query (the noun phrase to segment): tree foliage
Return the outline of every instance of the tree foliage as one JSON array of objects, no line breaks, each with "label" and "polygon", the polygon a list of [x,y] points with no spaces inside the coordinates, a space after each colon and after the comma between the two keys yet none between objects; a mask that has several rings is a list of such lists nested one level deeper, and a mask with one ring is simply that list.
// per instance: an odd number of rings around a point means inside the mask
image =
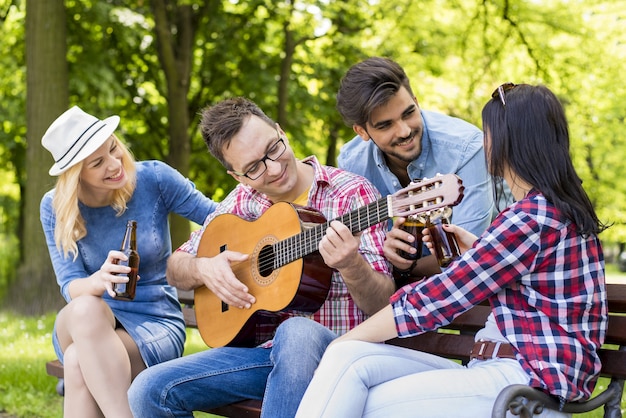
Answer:
[{"label": "tree foliage", "polygon": [[[605,243],[626,242],[626,186],[620,181],[625,170],[621,162],[626,149],[621,133],[626,113],[626,88],[619,82],[626,52],[625,12],[619,0],[547,0],[542,2],[522,0],[397,0],[393,2],[345,0],[65,0],[69,102],[102,117],[118,113],[121,117],[120,133],[138,158],[166,160],[194,180],[199,188],[218,201],[236,184],[207,152],[197,130],[200,109],[227,97],[242,95],[253,99],[284,128],[298,156],[317,154],[325,163],[334,164],[339,147],[353,136],[352,128],[344,125],[335,108],[335,96],[341,77],[350,65],[370,55],[389,56],[402,64],[409,76],[421,107],[461,117],[480,126],[480,111],[495,87],[506,81],[547,84],[564,101],[570,122],[573,155],[578,172],[602,219],[615,225],[601,235]],[[26,17],[25,0],[0,0],[0,61],[0,111],[4,117],[0,127],[0,159],[19,187],[22,203],[31,185],[26,175],[28,166],[26,100],[24,25]],[[23,238],[23,231],[16,227],[7,231]],[[28,146],[36,146],[38,140],[29,138]],[[13,216],[3,221],[19,225]]]}]

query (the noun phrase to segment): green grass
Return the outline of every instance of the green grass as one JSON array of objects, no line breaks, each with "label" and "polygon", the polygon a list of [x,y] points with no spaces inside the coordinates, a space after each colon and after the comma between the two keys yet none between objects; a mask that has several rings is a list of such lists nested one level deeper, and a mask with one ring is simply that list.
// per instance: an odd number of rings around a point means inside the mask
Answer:
[{"label": "green grass", "polygon": [[0,313],[0,411],[16,417],[61,417],[62,399],[56,394],[55,389],[56,380],[48,376],[45,371],[45,362],[55,357],[51,342],[51,332],[54,320],[54,314],[38,318],[25,318],[6,313]]},{"label": "green grass", "polygon": [[[45,369],[45,363],[55,357],[51,341],[51,335],[55,314],[49,314],[38,318],[17,316],[7,312],[0,311],[0,417],[23,418],[57,418],[62,416],[62,399],[55,391],[56,379],[47,375]],[[189,329],[185,350],[185,354],[204,350],[206,346],[201,339],[197,330]],[[626,274],[620,273],[614,265],[607,265],[607,276],[626,280]],[[576,417],[597,418],[603,417],[603,409],[588,413]],[[600,378],[595,392],[605,389],[609,382],[604,378]],[[195,417],[213,417],[213,415],[196,412]],[[626,411],[626,400],[622,397],[622,411]]]},{"label": "green grass", "polygon": [[[62,397],[56,394],[57,379],[46,374],[45,363],[56,357],[52,347],[51,338],[55,314],[51,314],[36,318],[28,318],[0,311],[0,417],[31,418],[55,418],[62,417]],[[206,348],[199,335],[198,331],[194,329],[189,329],[187,342],[185,346],[185,354],[196,352]],[[214,415],[203,413],[196,413],[195,417],[213,417]]]}]

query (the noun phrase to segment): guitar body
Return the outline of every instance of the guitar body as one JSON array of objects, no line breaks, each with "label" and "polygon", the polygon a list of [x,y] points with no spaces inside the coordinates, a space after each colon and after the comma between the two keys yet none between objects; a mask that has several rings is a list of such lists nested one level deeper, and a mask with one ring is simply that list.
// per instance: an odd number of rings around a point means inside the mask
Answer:
[{"label": "guitar body", "polygon": [[276,312],[287,310],[297,310],[309,312],[316,312],[325,301],[330,286],[332,271],[323,261],[318,251],[284,264],[277,260],[271,245],[302,232],[307,223],[316,224],[325,222],[325,218],[317,212],[305,209],[298,209],[287,203],[277,203],[269,208],[260,218],[254,221],[247,221],[231,214],[221,214],[211,221],[203,234],[198,250],[198,257],[213,257],[226,250],[249,254],[248,260],[231,266],[236,277],[248,287],[249,291],[256,299],[256,303],[249,309],[242,309],[224,304],[214,293],[204,286],[195,290],[195,307],[199,331],[205,343],[210,347],[231,346],[250,346],[255,344],[254,337],[256,324],[263,321],[263,311]]},{"label": "guitar body", "polygon": [[[211,347],[230,346],[254,346],[257,326],[270,327],[277,325],[277,315],[268,314],[289,310],[316,312],[325,301],[331,284],[332,270],[324,262],[317,248],[330,223],[319,212],[282,202],[273,205],[256,221],[246,221],[232,214],[222,214],[212,220],[203,233],[198,250],[198,257],[213,257],[228,249],[250,255],[247,261],[230,265],[236,277],[247,286],[257,302],[249,309],[241,309],[225,304],[205,286],[195,290],[195,309],[199,331],[205,343]],[[353,234],[386,220],[393,216],[409,216],[459,204],[463,196],[462,180],[452,173],[416,182],[393,194],[345,214],[335,219],[348,227]]]}]

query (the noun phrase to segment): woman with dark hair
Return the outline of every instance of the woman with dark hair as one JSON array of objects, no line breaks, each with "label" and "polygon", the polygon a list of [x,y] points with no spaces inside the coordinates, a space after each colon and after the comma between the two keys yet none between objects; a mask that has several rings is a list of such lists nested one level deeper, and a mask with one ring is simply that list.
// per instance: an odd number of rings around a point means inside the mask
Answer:
[{"label": "woman with dark hair", "polygon": [[[507,83],[497,88],[483,110],[484,146],[490,175],[505,179],[517,201],[501,212],[486,231],[478,238],[457,226],[446,226],[459,242],[463,255],[441,273],[401,288],[391,297],[389,306],[332,343],[327,350],[298,410],[298,417],[416,416],[435,417],[466,417],[489,416],[498,393],[509,384],[525,384],[538,388],[566,402],[587,399],[593,391],[601,366],[597,351],[603,342],[607,323],[607,312],[603,255],[598,235],[603,229],[574,169],[569,152],[569,134],[564,110],[555,95],[545,87]],[[483,329],[476,334],[476,343],[466,366],[438,356],[380,343],[395,337],[406,337],[434,330],[487,299],[492,311]],[[563,416],[560,412],[546,410],[541,416]],[[424,230],[424,241],[430,246],[428,231]],[[478,351],[491,353],[489,357],[475,355]]]}]

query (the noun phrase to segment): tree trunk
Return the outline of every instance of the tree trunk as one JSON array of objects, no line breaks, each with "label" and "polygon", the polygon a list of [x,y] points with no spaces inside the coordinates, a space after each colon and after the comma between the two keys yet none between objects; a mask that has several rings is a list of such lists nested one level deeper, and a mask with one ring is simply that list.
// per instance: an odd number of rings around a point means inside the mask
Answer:
[{"label": "tree trunk", "polygon": [[[189,121],[188,95],[191,70],[194,32],[194,25],[192,21],[191,5],[173,6],[176,10],[169,9],[167,4],[162,0],[153,0],[151,5],[155,21],[155,28],[156,42],[159,59],[166,79],[167,89],[170,145],[167,162],[185,176],[189,175],[190,146]],[[172,237],[172,244],[174,249],[189,238],[190,226],[188,220],[173,214],[170,218],[170,229]],[[176,28],[176,36],[172,32],[172,28]]]},{"label": "tree trunk", "polygon": [[27,128],[26,181],[23,187],[21,218],[23,227],[20,239],[20,263],[17,273],[17,279],[10,284],[7,296],[6,306],[23,314],[39,315],[60,308],[64,303],[55,279],[39,218],[39,206],[42,195],[54,185],[54,179],[48,175],[48,170],[52,163],[51,155],[41,146],[41,139],[45,131],[55,118],[67,109],[69,101],[67,64],[66,57],[66,28],[64,0],[26,0],[26,32],[27,98],[26,102]]},{"label": "tree trunk", "polygon": [[280,76],[278,84],[278,102],[277,117],[276,121],[283,129],[287,129],[287,123],[288,119],[287,112],[289,93],[288,94],[289,77],[291,73],[291,69],[293,62],[295,50],[297,45],[294,39],[294,35],[289,29],[289,20],[283,23],[283,33],[285,37],[283,47],[284,55],[280,65]]},{"label": "tree trunk", "polygon": [[340,129],[341,128],[340,124],[343,123],[338,120],[333,121],[329,122],[330,127],[329,132],[329,141],[327,149],[326,158],[325,164],[331,166],[336,166],[337,149],[337,145]]}]

